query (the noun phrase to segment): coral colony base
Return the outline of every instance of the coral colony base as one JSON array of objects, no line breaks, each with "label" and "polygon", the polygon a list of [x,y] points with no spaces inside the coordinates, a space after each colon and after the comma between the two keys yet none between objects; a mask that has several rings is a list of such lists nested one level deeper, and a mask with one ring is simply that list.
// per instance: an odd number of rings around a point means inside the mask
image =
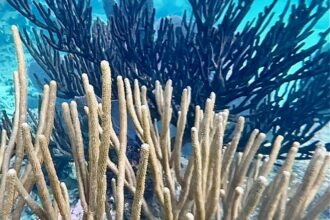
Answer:
[{"label": "coral colony base", "polygon": [[[118,76],[116,82],[118,91],[120,114],[120,131],[118,135],[114,131],[111,118],[111,100],[112,88],[110,67],[107,61],[101,61],[102,81],[102,103],[98,104],[95,94],[86,74],[81,76],[87,99],[85,110],[88,117],[89,139],[88,153],[84,151],[81,129],[82,125],[79,121],[76,101],[62,104],[62,110],[73,153],[83,214],[82,219],[115,219],[120,220],[129,216],[130,219],[219,219],[229,220],[236,219],[250,219],[252,215],[258,220],[273,219],[302,219],[306,220],[317,219],[320,213],[326,208],[330,201],[330,190],[329,186],[323,195],[316,197],[325,176],[330,157],[323,146],[318,146],[307,168],[302,182],[292,193],[288,191],[294,158],[299,148],[299,143],[295,142],[291,148],[283,165],[272,179],[268,177],[277,157],[283,137],[279,135],[274,142],[270,156],[255,155],[265,138],[265,134],[256,129],[251,133],[243,153],[235,153],[244,125],[244,118],[240,117],[229,143],[224,143],[223,139],[228,117],[229,111],[213,112],[215,96],[213,92],[206,101],[204,110],[196,105],[194,126],[190,129],[193,152],[186,166],[182,167],[181,160],[182,139],[185,129],[190,98],[190,88],[183,89],[175,139],[172,144],[169,137],[169,127],[172,113],[171,102],[173,88],[170,80],[163,88],[158,81],[155,85],[155,96],[161,120],[160,128],[153,123],[149,110],[146,87],[140,87],[138,81],[134,81],[133,90],[129,81]],[[6,132],[2,130],[0,155],[1,175],[0,208],[0,219],[19,219],[25,206],[29,207],[39,219],[72,219],[70,203],[66,183],[59,181],[48,146],[52,134],[56,96],[56,81],[51,81],[44,88],[36,133],[32,134],[26,118],[27,112],[27,81],[23,50],[17,27],[12,27],[18,61],[18,72],[14,73],[16,109],[11,134],[8,138]],[[142,143],[138,170],[134,169],[126,155],[127,137],[127,124],[128,116],[132,119],[136,132]],[[145,183],[147,179],[152,179],[154,197],[152,201],[144,198]],[[109,205],[105,192],[112,187],[114,206]],[[130,210],[126,208],[128,201],[124,201],[124,194],[133,194],[133,199]],[[111,185],[107,186],[106,173],[107,169],[115,174]],[[107,156],[111,148],[115,149],[117,160],[113,161]],[[30,193],[35,185],[40,202],[35,201]]]}]

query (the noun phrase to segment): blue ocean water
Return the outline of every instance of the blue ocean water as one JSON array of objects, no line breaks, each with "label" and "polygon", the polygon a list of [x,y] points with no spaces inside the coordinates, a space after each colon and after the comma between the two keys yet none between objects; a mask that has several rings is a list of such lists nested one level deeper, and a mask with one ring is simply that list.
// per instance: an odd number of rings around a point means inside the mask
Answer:
[{"label": "blue ocean water", "polygon": [[[16,69],[16,64],[15,53],[11,35],[10,26],[15,24],[22,28],[22,27],[32,25],[6,2],[6,0],[0,0],[0,55],[1,53],[0,60],[0,109],[5,109],[10,114],[13,112],[14,104],[12,82],[12,74]],[[154,0],[154,6],[156,10],[156,22],[155,26],[159,25],[159,20],[164,17],[171,17],[174,21],[180,17],[186,10],[189,15],[191,12],[191,8],[188,0],[168,1],[170,0]],[[307,47],[315,43],[319,38],[319,33],[325,30],[329,25],[329,18],[330,14],[329,9],[325,16],[324,15],[315,26],[312,35],[306,39],[305,46],[303,47]],[[258,13],[262,12],[264,8],[273,1],[268,0],[254,0],[251,8],[247,15],[244,19],[241,26],[237,29],[243,28],[245,22],[250,21],[257,16]],[[103,7],[103,2],[111,2],[114,0],[92,0],[93,14],[94,19],[100,18],[106,22],[107,17]],[[31,80],[29,89],[30,101],[30,107],[35,108],[38,104],[37,100],[39,90]],[[275,14],[271,22],[274,23],[277,18],[285,7],[287,1],[278,1],[274,9]],[[31,63],[32,59],[28,52],[26,50],[27,67]],[[295,64],[290,71],[296,70],[300,66]],[[294,0],[290,3],[295,4],[300,0]],[[311,0],[306,2],[309,4]]]},{"label": "blue ocean water", "polygon": [[[8,4],[6,0],[0,0],[0,55],[0,85],[1,83],[0,92],[0,109],[5,108],[10,114],[14,107],[13,99],[11,97],[13,91],[11,87],[12,83],[12,74],[16,69],[15,53],[11,36],[10,27],[12,25],[17,25],[21,27],[32,25]],[[154,6],[156,10],[156,26],[159,19],[167,16],[176,19],[176,16],[181,16],[185,10],[190,14],[191,10],[188,0],[168,1],[170,0],[154,0]],[[329,25],[329,21],[330,11],[315,25],[314,32],[306,41],[305,48],[317,41],[319,32],[324,31]],[[244,19],[246,21],[251,21],[259,13],[263,10],[265,6],[269,5],[273,1],[267,0],[255,0],[248,14]],[[103,0],[92,0],[93,14],[94,18],[101,18],[103,21],[107,19],[103,6]],[[273,22],[282,11],[287,1],[278,1],[274,9],[275,15],[273,19]],[[34,89],[32,84],[30,95],[33,96],[37,96],[36,90]],[[26,51],[27,64],[32,60],[27,51]],[[295,0],[291,1],[293,4],[299,1]],[[35,107],[36,103],[31,103]],[[306,2],[309,4],[310,0]],[[243,24],[242,26],[239,28],[243,28]]]},{"label": "blue ocean water", "polygon": [[[11,37],[10,26],[15,24],[21,27],[30,25],[30,23],[9,6],[6,0],[0,0],[0,78],[0,110],[5,110],[10,113],[12,113],[14,108],[13,87],[12,74],[16,69],[16,62],[14,46]],[[175,18],[175,16],[181,16],[185,10],[189,13],[191,13],[191,9],[187,0],[179,0],[175,1],[167,0],[154,0],[154,6],[157,12],[156,16],[157,20],[167,16]],[[306,41],[305,48],[315,43],[318,39],[318,34],[329,27],[329,21],[330,11],[315,25],[314,32]],[[255,0],[253,4],[252,8],[248,14],[244,19],[247,21],[252,20],[257,14],[263,10],[263,8],[271,2],[270,0]],[[95,19],[98,17],[106,21],[106,15],[104,12],[102,0],[92,0],[93,10],[93,15]],[[39,92],[31,80],[29,90],[30,107],[36,108],[38,104],[37,100]],[[273,21],[274,22],[275,18],[280,14],[285,6],[286,2],[279,0],[274,10],[275,14]],[[317,138],[321,138],[325,142],[330,142],[330,131],[327,127]],[[33,60],[26,50],[26,58],[28,66]],[[298,0],[293,0],[292,3],[298,2]],[[330,39],[329,38],[328,43],[329,45]]]}]

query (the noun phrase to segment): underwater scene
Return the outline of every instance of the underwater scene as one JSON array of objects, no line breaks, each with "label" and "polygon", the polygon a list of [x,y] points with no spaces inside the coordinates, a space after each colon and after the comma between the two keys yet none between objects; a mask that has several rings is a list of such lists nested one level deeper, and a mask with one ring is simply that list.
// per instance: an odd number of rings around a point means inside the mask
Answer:
[{"label": "underwater scene", "polygon": [[200,220],[330,220],[330,2],[326,0],[62,0],[0,0],[0,220],[40,219],[51,220],[114,220],[133,219]]}]

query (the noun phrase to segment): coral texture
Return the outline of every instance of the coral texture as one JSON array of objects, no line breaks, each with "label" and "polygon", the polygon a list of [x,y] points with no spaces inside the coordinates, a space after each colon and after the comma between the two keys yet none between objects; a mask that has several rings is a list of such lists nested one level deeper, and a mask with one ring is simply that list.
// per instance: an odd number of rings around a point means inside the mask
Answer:
[{"label": "coral texture", "polygon": [[[120,0],[117,5],[112,1],[103,1],[107,4],[108,21],[93,20],[90,1],[82,0],[50,0],[43,4],[20,0],[7,0],[13,7],[34,24],[32,30],[26,29],[22,32],[23,40],[29,51],[50,78],[56,80],[59,85],[58,97],[69,98],[83,95],[84,91],[80,73],[86,72],[97,96],[102,97],[100,68],[99,63],[103,60],[109,60],[112,67],[114,80],[120,74],[132,81],[137,78],[141,84],[151,89],[147,91],[152,116],[156,117],[156,101],[152,93],[155,88],[153,82],[159,80],[162,85],[169,79],[175,80],[172,103],[174,125],[178,117],[181,91],[188,86],[192,88],[190,109],[192,113],[195,105],[201,105],[211,92],[216,92],[215,107],[218,110],[230,109],[231,115],[229,122],[236,122],[239,115],[244,115],[247,123],[242,139],[247,140],[251,131],[257,127],[270,135],[272,142],[277,135],[287,136],[280,152],[282,156],[288,152],[293,142],[298,141],[304,144],[300,152],[302,160],[310,158],[315,148],[315,143],[307,144],[314,134],[330,121],[329,105],[330,87],[329,83],[330,53],[324,46],[330,29],[323,30],[319,35],[319,40],[311,44],[306,44],[313,31],[315,24],[326,14],[329,7],[329,1],[321,0],[302,1],[292,4],[288,1],[282,13],[274,15],[274,8],[279,1],[274,0],[250,21],[245,22],[254,0],[225,1],[213,0],[189,0],[191,7],[191,15],[187,12],[181,17],[164,17],[156,24],[155,11],[152,0]],[[190,126],[194,123],[194,115],[189,113],[187,121]],[[260,153],[269,153],[271,149],[262,147]],[[57,146],[65,146],[69,144],[60,142]],[[113,96],[119,98],[116,89]],[[243,150],[244,144],[238,148]],[[43,83],[43,78],[38,78]]]},{"label": "coral texture", "polygon": [[[62,109],[75,165],[81,205],[83,212],[83,219],[96,220],[113,218],[112,213],[115,213],[115,219],[120,220],[125,218],[136,219],[216,219],[233,220],[248,219],[253,215],[260,220],[269,219],[301,219],[308,220],[317,218],[330,202],[330,190],[329,186],[320,198],[315,197],[324,179],[330,160],[330,156],[323,146],[317,146],[301,183],[293,194],[289,193],[289,186],[293,163],[299,147],[299,142],[294,142],[284,162],[274,178],[268,177],[278,155],[284,136],[276,136],[270,155],[266,156],[256,153],[267,135],[256,129],[252,131],[245,145],[244,152],[236,153],[244,129],[245,121],[244,117],[239,117],[230,142],[224,140],[229,114],[227,110],[219,112],[214,111],[216,96],[213,92],[206,100],[204,110],[199,106],[195,107],[194,126],[189,128],[193,153],[188,159],[187,165],[183,168],[181,154],[184,134],[191,100],[191,87],[184,89],[181,95],[181,103],[179,108],[176,133],[173,143],[170,138],[170,124],[173,111],[171,101],[173,92],[172,81],[168,80],[164,88],[158,80],[155,84],[155,95],[156,105],[161,119],[159,128],[152,120],[147,98],[147,87],[141,86],[135,79],[133,89],[130,81],[126,78],[118,76],[115,82],[119,99],[120,119],[120,130],[118,136],[114,130],[111,117],[113,84],[111,80],[111,71],[108,61],[102,61],[100,65],[102,80],[102,102],[98,104],[96,95],[87,75],[81,75],[87,99],[85,113],[88,117],[89,149],[85,153],[76,101],[62,103]],[[1,177],[0,204],[0,218],[19,220],[25,204],[42,220],[72,219],[68,192],[65,183],[58,178],[49,149],[49,144],[54,123],[57,84],[54,80],[44,86],[43,96],[35,138],[32,138],[31,129],[27,122],[26,87],[27,82],[23,50],[17,27],[13,26],[13,32],[18,60],[18,72],[14,74],[17,109],[11,135],[7,138],[6,130],[2,130],[0,150]],[[134,169],[130,160],[126,157],[128,124],[128,114],[131,118],[138,136],[142,143],[138,169]],[[105,194],[108,188],[106,173],[107,168],[116,175],[111,184],[114,201],[114,209],[109,203]],[[153,202],[144,198],[146,178],[152,178]],[[125,192],[133,194],[132,209],[126,210]],[[34,185],[37,189],[40,204],[29,195]],[[110,149],[116,150],[117,162],[111,160],[108,155]],[[47,172],[49,181],[44,177]],[[25,160],[27,166],[21,166]]]}]

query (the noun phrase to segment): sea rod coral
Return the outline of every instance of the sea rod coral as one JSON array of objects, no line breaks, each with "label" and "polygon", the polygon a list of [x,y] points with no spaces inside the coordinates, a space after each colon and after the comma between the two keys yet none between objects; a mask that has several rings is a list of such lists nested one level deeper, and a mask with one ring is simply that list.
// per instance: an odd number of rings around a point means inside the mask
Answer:
[{"label": "sea rod coral", "polygon": [[[211,93],[205,104],[204,110],[199,106],[195,107],[194,124],[191,130],[191,147],[193,152],[184,167],[182,163],[181,151],[192,90],[188,87],[182,91],[175,141],[171,143],[169,135],[169,127],[172,113],[171,100],[173,91],[172,82],[168,81],[164,87],[157,81],[155,85],[155,97],[161,120],[161,127],[154,124],[150,114],[147,97],[147,87],[141,86],[135,79],[133,90],[130,80],[118,76],[115,82],[119,99],[120,117],[120,131],[118,136],[114,131],[111,118],[112,83],[110,66],[106,60],[100,63],[102,79],[102,103],[98,104],[94,90],[86,74],[82,75],[83,84],[87,99],[86,113],[88,117],[89,137],[88,153],[84,149],[76,102],[62,104],[64,119],[70,139],[77,176],[80,201],[83,208],[83,219],[122,219],[129,214],[131,219],[229,219],[248,219],[253,215],[260,220],[269,219],[316,219],[329,203],[330,197],[330,187],[317,199],[316,195],[325,177],[330,158],[323,146],[318,146],[307,168],[303,180],[296,189],[288,191],[295,156],[299,148],[299,143],[295,142],[292,146],[285,161],[273,179],[268,177],[277,157],[284,137],[276,136],[270,157],[256,154],[266,135],[257,129],[253,130],[242,153],[236,153],[236,149],[240,141],[245,121],[244,117],[239,117],[230,142],[224,143],[224,136],[229,114],[227,110],[219,112],[214,112],[215,94]],[[18,72],[14,74],[17,108],[13,131],[8,138],[4,129],[1,136],[0,160],[2,165],[1,185],[5,190],[0,190],[0,219],[19,219],[25,203],[39,219],[72,219],[69,197],[66,185],[57,176],[48,146],[53,126],[57,85],[54,80],[45,85],[37,130],[34,140],[25,117],[27,113],[26,98],[26,77],[23,50],[17,27],[12,27],[18,58]],[[136,172],[126,155],[127,139],[127,118],[129,114],[132,119],[137,133],[142,142],[139,165]],[[108,169],[116,175],[112,180],[113,196],[115,200],[113,208],[106,197],[107,185],[107,178],[105,174]],[[146,200],[144,196],[146,178],[152,178],[154,197],[157,203]],[[132,209],[127,210],[124,196],[125,190],[133,195]],[[111,161],[107,154],[111,148],[116,150],[117,162]],[[30,193],[35,184],[40,202],[35,201]],[[47,172],[49,180],[48,186],[45,177]],[[22,167],[22,160],[26,160],[26,165]]]},{"label": "sea rod coral", "polygon": [[[286,136],[280,152],[282,156],[288,152],[293,142],[297,140],[303,144],[300,154],[302,159],[309,159],[315,149],[315,143],[308,144],[312,137],[330,121],[329,105],[330,89],[330,52],[325,46],[330,29],[322,30],[317,41],[313,43],[308,43],[309,38],[313,35],[315,25],[329,10],[329,0],[288,1],[280,13],[273,12],[280,1],[273,0],[250,21],[246,19],[253,6],[254,0],[189,0],[190,8],[182,17],[177,17],[176,22],[171,16],[163,18],[156,24],[156,10],[152,8],[153,0],[129,0],[107,1],[108,20],[93,19],[92,13],[93,9],[90,0],[49,0],[45,1],[7,0],[9,4],[30,21],[32,25],[22,30],[23,41],[31,54],[52,80],[56,80],[59,85],[58,97],[69,98],[83,95],[84,91],[80,75],[83,72],[87,73],[97,95],[101,96],[101,80],[99,63],[103,60],[109,60],[112,67],[114,80],[121,73],[130,80],[138,79],[139,83],[151,89],[147,91],[152,117],[158,116],[155,100],[152,92],[155,88],[153,82],[157,80],[164,85],[169,78],[175,80],[177,89],[173,91],[174,97],[172,101],[173,115],[172,124],[177,120],[180,103],[180,93],[187,85],[192,87],[190,110],[192,113],[195,105],[201,105],[211,92],[216,92],[215,106],[216,110],[229,109],[232,116],[229,121],[235,122],[239,115],[244,115],[246,119],[246,128],[243,132],[243,139],[247,140],[250,132],[257,126],[269,135],[271,142],[278,135]],[[191,127],[194,121],[194,115],[189,113],[187,121]],[[259,153],[270,154],[269,148],[261,147]],[[45,79],[36,72],[36,76],[42,84]],[[60,142],[57,147],[66,146],[68,143]],[[244,145],[240,145],[238,150],[243,150]],[[114,98],[118,95],[115,89]]]}]

